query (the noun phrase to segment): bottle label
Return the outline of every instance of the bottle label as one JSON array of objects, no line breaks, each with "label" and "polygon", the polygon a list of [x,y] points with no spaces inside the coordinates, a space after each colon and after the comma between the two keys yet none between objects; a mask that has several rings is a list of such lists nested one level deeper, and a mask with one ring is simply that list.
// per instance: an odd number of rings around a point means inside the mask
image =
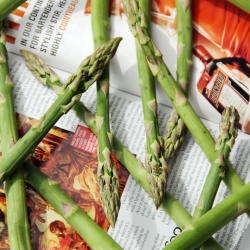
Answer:
[{"label": "bottle label", "polygon": [[240,126],[241,126],[249,101],[249,92],[248,88],[233,75],[231,71],[226,65],[221,62],[217,62],[217,72],[209,80],[203,92],[203,94],[214,107],[215,107],[221,114],[225,107],[230,106],[234,106],[238,110],[240,117]]}]

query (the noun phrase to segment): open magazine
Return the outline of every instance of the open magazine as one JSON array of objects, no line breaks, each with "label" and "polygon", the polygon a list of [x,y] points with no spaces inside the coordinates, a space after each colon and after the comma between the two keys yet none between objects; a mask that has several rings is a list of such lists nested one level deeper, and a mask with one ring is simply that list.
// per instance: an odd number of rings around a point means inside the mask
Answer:
[{"label": "open magazine", "polygon": [[[45,173],[65,185],[65,191],[69,193],[124,249],[161,249],[179,233],[180,229],[161,208],[157,210],[148,194],[129,176],[125,169],[117,163],[122,181],[121,200],[122,204],[115,227],[111,228],[106,220],[100,205],[96,187],[92,187],[96,162],[96,143],[95,138],[81,121],[71,111],[56,123],[55,127],[39,145],[34,154],[33,161]],[[26,67],[23,60],[19,55],[19,49],[27,49],[40,56],[53,67],[63,81],[76,70],[81,61],[93,51],[93,45],[91,27],[91,11],[90,0],[46,0],[29,0],[8,16],[9,28],[7,39],[12,80],[15,86],[14,90],[15,106],[21,131],[42,116],[44,112],[56,98],[56,93],[37,82]],[[206,7],[207,1],[199,0],[194,8],[194,64],[190,89],[190,101],[200,117],[205,118],[204,122],[216,139],[218,135],[218,124],[223,108],[231,104],[238,107],[241,116],[240,127],[247,133],[247,121],[249,94],[246,78],[250,77],[249,60],[249,52],[242,37],[244,33],[241,29],[249,25],[249,16],[226,1],[223,9],[213,0]],[[145,136],[136,61],[135,42],[127,23],[120,0],[111,1],[110,37],[120,36],[124,38],[110,64],[111,76],[110,105],[111,129],[117,138],[123,143],[144,163]],[[170,175],[168,182],[168,189],[191,214],[193,212],[210,165],[203,153],[188,133],[181,148],[169,163]],[[30,189],[30,216],[37,240],[35,249],[51,249],[64,246],[81,249],[88,249],[88,247],[67,224],[63,219],[58,216],[34,190]],[[176,49],[177,38],[174,1],[154,1],[152,3],[152,35],[155,42],[162,52],[171,72],[175,77]],[[248,217],[243,215],[230,223],[213,236],[226,250],[238,249],[248,224]],[[231,160],[237,172],[246,183],[250,180],[249,166],[250,136],[240,132],[231,155]],[[157,90],[159,105],[159,122],[163,135],[165,124],[172,110],[170,102],[158,85]],[[94,84],[81,98],[84,103],[94,114],[96,105]],[[239,25],[234,39],[230,36],[230,44],[226,33],[231,34],[228,22],[229,14],[232,14],[230,21],[235,17],[242,18],[243,27]],[[225,18],[212,30],[214,24],[209,22],[210,26],[206,27],[209,11],[221,11]],[[51,223],[54,228],[63,225],[65,237],[59,237],[49,231]],[[218,192],[216,204],[229,194],[223,183]],[[65,182],[65,178],[70,176],[71,184],[70,188]],[[63,153],[63,146],[70,149],[69,155]],[[85,164],[78,161],[82,154]],[[82,172],[77,164],[84,164]],[[79,157],[72,157],[76,150]],[[204,10],[205,15],[197,15]],[[242,46],[238,41],[242,38]],[[44,207],[48,208],[45,212]]]}]

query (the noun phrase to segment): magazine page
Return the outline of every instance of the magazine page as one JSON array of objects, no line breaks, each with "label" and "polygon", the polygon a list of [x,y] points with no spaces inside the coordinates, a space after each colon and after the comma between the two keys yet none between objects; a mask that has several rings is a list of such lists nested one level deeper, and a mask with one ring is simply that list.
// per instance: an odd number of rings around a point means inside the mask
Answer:
[{"label": "magazine page", "polygon": [[[99,195],[99,189],[96,171],[98,165],[97,154],[97,138],[86,126],[78,125],[75,133],[56,127],[52,128],[39,144],[30,157],[31,161],[45,174],[51,179],[57,182],[65,193],[69,195],[103,230],[107,232],[110,226],[103,209]],[[30,225],[30,230],[32,238],[32,249],[90,249],[87,244],[60,214],[33,188],[28,183],[26,188],[28,213]],[[0,204],[1,226],[0,248],[6,250],[10,249],[8,237],[8,223],[2,224],[6,219],[6,214],[7,210],[6,205],[5,191],[3,185],[0,186]],[[37,120],[27,116],[17,113],[16,117],[20,136],[24,135]],[[120,195],[122,193],[130,173],[114,158],[114,160],[120,183]]]},{"label": "magazine page", "polygon": [[[157,211],[148,194],[143,190],[140,187],[131,176],[124,182],[125,186],[121,198],[121,207],[115,228],[108,227],[108,233],[125,249],[160,249],[170,241],[180,232],[180,228],[172,220],[160,207]],[[198,200],[201,188],[203,184],[210,165],[202,151],[195,142],[189,133],[182,146],[174,157],[169,161],[170,176],[168,182],[168,190],[187,210],[191,215]],[[144,163],[145,154],[145,135],[142,112],[141,99],[139,97],[111,88],[110,95],[110,111],[111,129],[115,136],[126,146]],[[34,78],[26,67],[21,57],[10,53],[9,61],[14,87],[14,95],[16,112],[27,117],[32,117],[32,119],[39,119],[56,97],[52,90],[41,84]],[[214,238],[228,250],[236,249],[240,244],[248,223],[248,216],[242,215],[215,234]],[[246,183],[250,180],[250,175],[248,168],[250,159],[248,157],[250,149],[250,139],[248,135],[241,132],[232,151],[231,160],[237,172]],[[61,130],[66,130],[72,132],[72,136],[76,138],[80,134],[79,129],[85,125],[70,111],[57,122],[56,126]],[[81,100],[94,114],[96,105],[95,85],[92,85],[83,95]],[[166,121],[171,113],[172,109],[163,105],[159,105],[159,121],[161,132],[163,135]],[[218,137],[218,124],[207,121],[203,121],[214,137]],[[223,182],[217,194],[216,204],[229,194],[229,193]],[[68,73],[55,69],[62,79],[62,81],[67,78]],[[96,142],[92,141],[91,147],[85,146],[93,151]],[[77,183],[73,188],[78,188],[84,184]],[[72,141],[71,146],[76,146]]]},{"label": "magazine page", "polygon": [[[96,171],[98,166],[97,151],[97,138],[86,126],[78,125],[74,133],[57,127],[52,128],[35,149],[31,156],[31,161],[45,174],[51,179],[57,182],[65,193],[69,195],[103,230],[107,232],[110,226],[103,209],[99,194],[99,188]],[[58,214],[52,206],[32,187],[28,184],[27,191],[27,198],[28,210],[30,221],[30,229],[32,237],[32,249],[91,249],[88,245],[69,224],[62,216]],[[37,120],[17,113],[18,126],[21,137]],[[114,157],[115,166],[119,177],[120,185],[120,195],[122,193],[129,175],[128,171]]]},{"label": "magazine page", "polygon": [[[194,47],[193,56],[194,63],[190,88],[190,100],[194,108],[200,117],[216,122],[220,121],[220,115],[225,106],[234,105],[241,115],[240,126],[245,133],[250,133],[248,101],[249,103],[249,82],[250,72],[249,63],[250,59],[249,46],[250,35],[248,31],[250,27],[250,15],[225,0],[215,1],[197,0],[192,7],[193,19],[193,43]],[[19,53],[20,48],[30,50],[44,58],[49,65],[73,73],[81,61],[93,51],[93,47],[91,27],[91,0],[79,0],[29,0],[8,16],[9,23],[8,40],[8,50],[14,53]],[[111,86],[129,93],[140,96],[134,39],[129,29],[121,0],[111,0],[110,5],[110,37],[124,37],[114,58],[111,63]],[[176,10],[174,0],[166,0],[162,1],[152,0],[152,22],[151,26],[152,36],[155,43],[163,53],[165,61],[174,77],[176,75],[175,70],[177,53]],[[159,103],[169,106],[173,106],[162,90],[157,84],[157,94]],[[210,20],[214,13],[220,17]],[[219,67],[218,63],[225,67]]]}]

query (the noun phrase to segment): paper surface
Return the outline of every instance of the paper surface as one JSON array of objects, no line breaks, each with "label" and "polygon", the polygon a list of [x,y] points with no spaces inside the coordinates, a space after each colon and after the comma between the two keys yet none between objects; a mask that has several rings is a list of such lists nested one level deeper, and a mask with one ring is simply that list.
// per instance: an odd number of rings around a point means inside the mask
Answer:
[{"label": "paper surface", "polygon": [[[56,98],[56,94],[51,90],[37,82],[27,69],[21,57],[13,54],[19,54],[19,49],[27,49],[41,56],[49,65],[53,66],[63,81],[67,79],[69,73],[73,73],[84,58],[93,52],[93,47],[89,1],[67,0],[30,0],[18,8],[19,12],[13,12],[8,18],[11,24],[8,32],[7,47],[10,52],[9,64],[14,85],[15,108],[17,113],[31,118],[30,122],[39,119]],[[123,39],[110,65],[111,73],[110,110],[111,129],[115,136],[144,163],[145,153],[145,134],[143,120],[135,50],[135,41],[128,27],[126,17],[123,12],[121,1],[113,1],[113,5],[110,20],[110,37],[122,36]],[[161,249],[177,235],[181,230],[176,224],[161,208],[156,210],[152,201],[147,193],[130,176],[124,180],[124,188],[121,199],[122,205],[115,228],[111,228],[102,216],[98,217],[96,205],[89,207],[86,201],[89,214],[96,217],[114,239],[125,249],[146,250]],[[170,175],[168,182],[168,190],[184,207],[191,215],[198,200],[200,192],[210,165],[205,156],[190,135],[188,134],[181,148],[169,163]],[[163,6],[158,6],[157,1],[153,1],[154,9],[152,13],[152,37],[164,56],[165,61],[175,78],[177,36],[176,29],[173,25],[175,18],[175,6],[171,1],[163,1]],[[228,35],[234,29],[228,27],[228,21],[218,24],[215,31],[213,25],[208,29],[206,15],[203,19],[198,15],[194,15],[194,45],[201,44],[216,58],[238,56],[249,60],[249,54],[246,49],[241,51],[236,45],[237,38],[242,38],[239,34],[228,44],[229,39],[226,35],[219,42],[220,34],[226,30]],[[218,136],[218,123],[220,119],[220,114],[205,98],[198,90],[197,86],[204,72],[204,65],[198,57],[193,56],[194,63],[190,88],[190,101],[200,117],[205,118],[204,122],[214,137]],[[92,135],[82,131],[84,124],[75,115],[73,111],[69,111],[67,115],[63,116],[55,125],[59,129],[72,136],[71,146],[78,150],[82,148],[90,154],[94,152],[96,145]],[[247,238],[244,234],[248,227],[248,217],[243,214],[213,236],[226,250],[247,249]],[[232,163],[236,171],[245,182],[249,182],[250,178],[249,165],[250,139],[249,135],[240,133],[230,157]],[[194,10],[208,12],[212,10],[222,11],[227,20],[235,20],[239,16],[246,19],[246,26],[249,27],[249,21],[241,12],[226,4],[225,10],[213,1],[198,0]],[[159,121],[161,134],[164,134],[165,124],[172,111],[172,104],[157,83],[157,94],[159,105]],[[84,173],[77,173],[71,190],[89,193],[100,206],[97,196],[85,182],[83,176],[94,174],[90,166]],[[95,91],[94,85],[81,98],[85,105],[94,113],[96,108]],[[46,248],[46,241],[50,236],[47,231],[47,226],[36,218],[36,229],[43,234],[42,241]],[[227,196],[229,192],[222,182],[215,204]],[[45,144],[41,144],[37,155],[42,156],[41,149],[46,150]],[[235,10],[233,17],[228,19],[231,7]],[[72,229],[68,229],[68,237],[73,238]],[[166,6],[169,12],[163,13],[161,7]],[[61,168],[59,176],[63,176],[65,169]],[[67,163],[68,157],[60,159]],[[81,244],[88,249],[85,243],[80,240]],[[86,133],[87,137],[81,137],[82,133]],[[249,32],[245,39],[249,39]],[[57,237],[56,242],[61,244]],[[208,3],[210,7],[205,8]],[[167,5],[172,3],[172,7]]]}]

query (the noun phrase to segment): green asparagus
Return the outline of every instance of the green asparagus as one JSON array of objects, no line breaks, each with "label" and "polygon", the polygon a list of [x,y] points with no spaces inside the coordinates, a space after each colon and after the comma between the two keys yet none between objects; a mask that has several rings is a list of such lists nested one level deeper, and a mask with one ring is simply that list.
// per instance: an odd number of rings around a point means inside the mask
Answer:
[{"label": "green asparagus", "polygon": [[[130,28],[132,33],[140,44],[145,54],[150,68],[153,74],[158,80],[161,86],[169,98],[173,105],[191,133],[197,143],[201,148],[211,163],[214,158],[214,150],[215,142],[209,131],[195,112],[190,103],[173,77],[162,58],[162,54],[152,41],[143,21],[145,18],[141,9],[138,13],[139,6],[137,0],[123,0],[124,9],[127,16]],[[227,171],[224,179],[223,180],[232,193],[245,184],[243,182],[234,170],[229,161],[227,161]]]},{"label": "green asparagus", "polygon": [[[141,187],[151,196],[151,193],[149,185],[147,181],[147,172],[142,163],[139,159],[138,159],[114,136],[113,141],[113,152],[118,160],[125,166],[132,176]],[[161,207],[176,223],[179,227],[184,228],[191,223],[192,219],[191,215],[187,212],[179,202],[167,191],[166,191],[162,200]],[[81,102],[77,102],[73,108],[73,109],[78,117],[85,122],[88,127],[97,135],[96,121],[95,117]],[[213,238],[209,238],[202,246],[202,250],[221,250],[223,249]]]},{"label": "green asparagus", "polygon": [[0,3],[0,20],[2,20],[13,11],[22,4],[26,2],[26,0],[1,0]]},{"label": "green asparagus", "polygon": [[226,107],[222,114],[221,121],[219,125],[220,131],[220,135],[215,144],[215,157],[212,165],[208,174],[203,188],[200,197],[199,201],[194,212],[193,222],[197,221],[199,218],[212,208],[213,203],[218,189],[221,181],[224,177],[226,171],[226,161],[228,160],[230,152],[234,144],[236,138],[238,134],[238,129],[239,115],[237,111],[234,107]]},{"label": "green asparagus", "polygon": [[[114,55],[121,40],[121,38],[114,38],[102,45],[91,55],[84,60],[83,61],[75,73],[69,77],[66,83],[58,92],[59,94],[56,100],[37,123],[33,125],[31,129],[20,139],[17,142],[3,157],[0,162],[0,183],[3,183],[19,164],[23,162],[29,154],[30,154],[61,116],[69,111],[72,106],[80,99],[81,93],[87,90],[101,75],[104,69]],[[21,52],[25,54],[25,51]]]},{"label": "green asparagus", "polygon": [[249,1],[247,0],[226,0],[229,2],[235,5],[240,8],[244,11],[250,14],[250,8]]},{"label": "green asparagus", "polygon": [[[8,178],[5,183],[5,190],[8,213],[7,211],[8,233],[11,249],[27,250],[31,249],[31,243],[26,200],[26,191],[24,178],[22,169],[22,165],[19,164],[16,170]],[[13,84],[9,72],[7,51],[5,46],[6,42],[6,28],[7,22],[4,20],[0,22],[0,119],[2,122],[0,123],[1,139],[2,146],[1,150],[3,158],[9,150],[10,151],[18,139],[18,135],[13,100]]]},{"label": "green asparagus", "polygon": [[[103,73],[103,74],[97,82],[97,96],[96,119],[98,126],[98,169],[97,173],[100,190],[100,196],[106,216],[112,227],[114,227],[119,212],[120,206],[119,180],[115,165],[111,156],[112,150],[112,139],[113,135],[110,131],[109,116],[109,70],[107,67]],[[109,0],[91,0],[91,13],[92,31],[95,48],[107,41],[109,36]]]},{"label": "green asparagus", "polygon": [[250,209],[250,198],[249,194],[250,190],[250,183],[248,183],[230,195],[217,205],[205,214],[197,221],[193,223],[188,225],[175,239],[166,246],[163,250],[191,250],[202,244],[204,242],[210,237],[224,226],[233,220],[237,219],[237,217],[241,215]]},{"label": "green asparagus", "polygon": [[195,222],[208,211],[212,208],[214,200],[216,196],[221,180],[224,178],[226,170],[226,161],[228,160],[230,152],[234,144],[236,138],[238,134],[238,129],[239,115],[237,111],[234,107],[226,107],[222,114],[221,121],[219,125],[220,131],[220,135],[215,144],[215,158],[212,164],[208,173],[202,190],[200,196],[197,206],[196,206],[192,220],[192,222]]},{"label": "green asparagus", "polygon": [[[193,63],[192,60],[192,25],[191,4],[191,0],[184,1],[176,0],[177,22],[178,39],[177,54],[177,82],[182,90],[186,97],[188,97],[190,76]],[[171,158],[182,142],[186,134],[187,130],[186,126],[181,117],[179,116],[177,111],[174,109],[169,119],[166,124],[166,130],[164,138],[164,156],[167,161],[170,157]]]},{"label": "green asparagus", "polygon": [[[116,156],[116,157],[127,169],[140,186],[150,195],[151,194],[147,180],[147,172],[140,160],[135,157],[114,135],[113,140],[113,152]],[[191,216],[182,206],[170,193],[166,192],[161,203],[161,207],[165,212],[169,214],[172,219],[182,228],[186,226],[191,223]],[[54,88],[63,85],[59,82],[59,78],[53,71],[47,67],[44,67],[45,63],[42,59],[35,55],[31,53],[24,55],[27,66],[30,67],[29,63],[30,59],[35,64],[37,65],[37,71],[35,74],[42,84],[47,82],[49,87]],[[92,131],[94,133],[98,135],[95,116],[86,108],[82,102],[77,102],[72,108],[76,114]],[[211,237],[203,246],[202,250],[222,250],[221,246]],[[38,72],[42,72],[39,78],[38,76]],[[49,72],[53,72],[53,77],[49,74],[52,74]]]},{"label": "green asparagus", "polygon": [[[155,82],[154,77],[151,72],[149,68],[144,54],[140,47],[141,46],[136,46],[137,59],[138,65],[139,78],[139,82],[141,90],[142,102],[144,118],[144,125],[146,133],[146,149],[145,166],[148,173],[147,178],[149,185],[152,197],[157,209],[160,205],[167,188],[167,184],[168,170],[167,164],[163,156],[163,140],[160,135],[158,121],[158,115],[156,95]],[[145,21],[149,27],[150,22],[150,0],[139,0],[140,7],[144,10],[145,16]]]}]

